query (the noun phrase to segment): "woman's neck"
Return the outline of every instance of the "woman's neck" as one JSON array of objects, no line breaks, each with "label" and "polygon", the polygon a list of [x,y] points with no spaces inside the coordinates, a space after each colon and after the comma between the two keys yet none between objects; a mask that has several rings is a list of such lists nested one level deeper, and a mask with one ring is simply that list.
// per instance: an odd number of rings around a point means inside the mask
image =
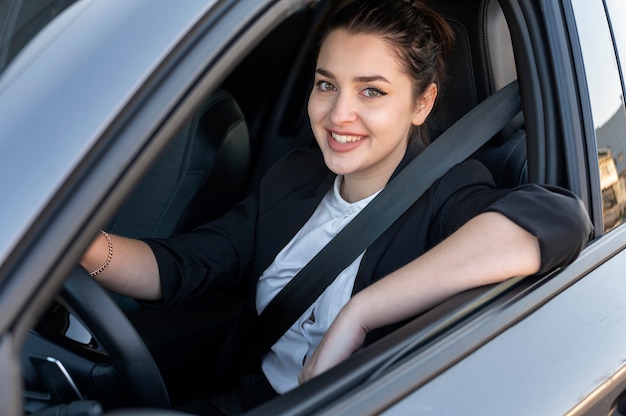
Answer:
[{"label": "woman's neck", "polygon": [[388,181],[391,174],[386,177],[379,176],[370,178],[354,178],[353,176],[347,175],[343,177],[340,187],[340,194],[345,201],[352,203],[362,200],[374,194],[384,188]]},{"label": "woman's neck", "polygon": [[355,172],[344,175],[340,188],[340,193],[343,199],[351,203],[364,199],[370,196],[384,188],[398,167],[405,164],[403,161],[412,159],[417,154],[413,150],[405,148],[401,155],[393,160],[389,160],[388,163],[380,165],[376,168],[372,170]]}]

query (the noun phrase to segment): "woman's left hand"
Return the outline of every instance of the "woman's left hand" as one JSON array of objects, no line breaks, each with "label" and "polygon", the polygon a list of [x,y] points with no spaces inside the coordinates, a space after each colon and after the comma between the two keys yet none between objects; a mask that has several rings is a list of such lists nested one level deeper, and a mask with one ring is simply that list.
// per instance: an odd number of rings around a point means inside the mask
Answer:
[{"label": "woman's left hand", "polygon": [[348,302],[337,317],[325,335],[317,348],[313,354],[307,361],[303,369],[298,376],[299,383],[302,384],[316,376],[333,367],[349,357],[362,346],[368,330],[357,321],[351,313],[351,302]]},{"label": "woman's left hand", "polygon": [[362,346],[367,333],[374,329],[413,317],[455,294],[470,288],[499,282],[513,276],[534,274],[541,268],[541,253],[538,239],[527,231],[503,215],[495,212],[488,212],[473,218],[446,239],[423,255],[354,295],[341,311],[298,377],[301,384],[346,359]]}]

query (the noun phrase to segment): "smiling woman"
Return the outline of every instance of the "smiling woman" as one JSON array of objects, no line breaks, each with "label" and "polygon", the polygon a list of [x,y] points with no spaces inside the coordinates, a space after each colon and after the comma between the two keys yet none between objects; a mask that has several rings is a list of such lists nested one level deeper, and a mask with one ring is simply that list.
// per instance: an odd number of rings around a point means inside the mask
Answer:
[{"label": "smiling woman", "polygon": [[[376,10],[339,13],[327,28],[318,54],[315,85],[309,99],[309,115],[316,140],[324,155],[325,164],[335,173],[343,175],[342,196],[353,202],[368,196],[384,187],[409,147],[422,150],[430,141],[424,124],[436,101],[438,89],[446,75],[446,57],[453,46],[454,36],[450,27],[441,17],[418,3],[415,7],[400,2],[387,5],[381,13],[382,19],[376,18]],[[403,13],[409,13],[407,18],[395,19]]]},{"label": "smiling woman", "polygon": [[348,201],[355,202],[380,190],[387,182],[408,148],[410,140],[416,141],[420,139],[410,135],[412,128],[422,126],[433,107],[437,92],[436,84],[431,83],[422,94],[416,97],[413,77],[408,76],[397,60],[396,54],[382,38],[372,35],[353,35],[344,30],[336,30],[325,38],[318,56],[315,84],[310,96],[308,110],[314,135],[323,154],[326,165],[335,173],[343,175],[342,194]]},{"label": "smiling woman", "polygon": [[[316,140],[324,155],[325,164],[335,173],[343,175],[342,196],[353,202],[368,196],[384,187],[409,147],[415,147],[418,152],[430,142],[425,123],[437,99],[438,87],[446,77],[446,57],[454,44],[454,36],[451,29],[443,19],[424,6],[408,7],[405,3],[388,4],[380,19],[374,18],[375,11],[369,16],[364,13],[358,18],[348,13],[340,14],[328,26],[318,55],[315,84],[309,100],[309,115]],[[409,13],[409,18],[392,21],[386,20],[403,13]]]},{"label": "smiling woman", "polygon": [[[240,356],[251,340],[258,316],[293,276],[365,206],[429,141],[421,128],[433,108],[444,69],[443,45],[450,42],[450,29],[440,17],[420,3],[399,1],[380,3],[355,1],[335,16],[321,42],[308,109],[313,132],[321,151],[296,151],[275,165],[263,179],[259,189],[219,219],[172,238],[135,240],[111,235],[116,254],[96,278],[102,285],[127,295],[172,305],[198,293],[242,283],[250,289],[236,327],[222,347],[218,365],[226,382],[195,410],[212,414],[236,399],[235,407],[247,408],[289,391],[341,362],[365,344],[381,337],[408,319],[451,296],[469,288],[498,282],[513,276],[545,272],[571,261],[586,243],[590,233],[589,221],[576,196],[564,190],[531,185],[511,190],[496,190],[486,168],[474,160],[454,167],[365,252],[351,263],[270,349]],[[89,271],[99,268],[108,255],[108,240],[97,237],[80,263]],[[412,42],[408,52],[399,53],[402,43],[396,39]]]}]

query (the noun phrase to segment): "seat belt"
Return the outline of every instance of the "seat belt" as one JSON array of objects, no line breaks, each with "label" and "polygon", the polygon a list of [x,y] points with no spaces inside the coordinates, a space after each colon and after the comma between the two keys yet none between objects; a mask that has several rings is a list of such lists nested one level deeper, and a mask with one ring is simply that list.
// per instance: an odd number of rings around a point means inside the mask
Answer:
[{"label": "seat belt", "polygon": [[388,183],[384,189],[315,256],[305,266],[270,302],[259,316],[256,334],[259,351],[267,351],[313,303],[346,267],[362,253],[417,200],[436,180],[444,175],[449,169],[465,160],[496,134],[522,110],[517,81],[513,82],[480,103],[455,123],[427,147]]}]

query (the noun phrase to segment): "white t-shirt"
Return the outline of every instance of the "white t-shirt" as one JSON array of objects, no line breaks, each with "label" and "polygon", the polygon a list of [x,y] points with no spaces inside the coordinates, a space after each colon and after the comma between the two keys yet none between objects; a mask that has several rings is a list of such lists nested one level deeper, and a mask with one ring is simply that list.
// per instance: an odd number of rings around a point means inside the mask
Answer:
[{"label": "white t-shirt", "polygon": [[[359,265],[364,252],[354,262],[345,269],[323,293],[272,347],[262,360],[262,368],[268,380],[278,393],[283,394],[298,386],[297,377],[306,361],[312,354],[341,309],[350,299]],[[339,192],[342,176],[337,176],[332,187],[322,200],[314,213],[308,221],[282,250],[260,278],[257,284],[256,305],[259,314],[286,284],[359,212],[374,198],[376,194],[354,203],[349,203],[342,198]]]}]

